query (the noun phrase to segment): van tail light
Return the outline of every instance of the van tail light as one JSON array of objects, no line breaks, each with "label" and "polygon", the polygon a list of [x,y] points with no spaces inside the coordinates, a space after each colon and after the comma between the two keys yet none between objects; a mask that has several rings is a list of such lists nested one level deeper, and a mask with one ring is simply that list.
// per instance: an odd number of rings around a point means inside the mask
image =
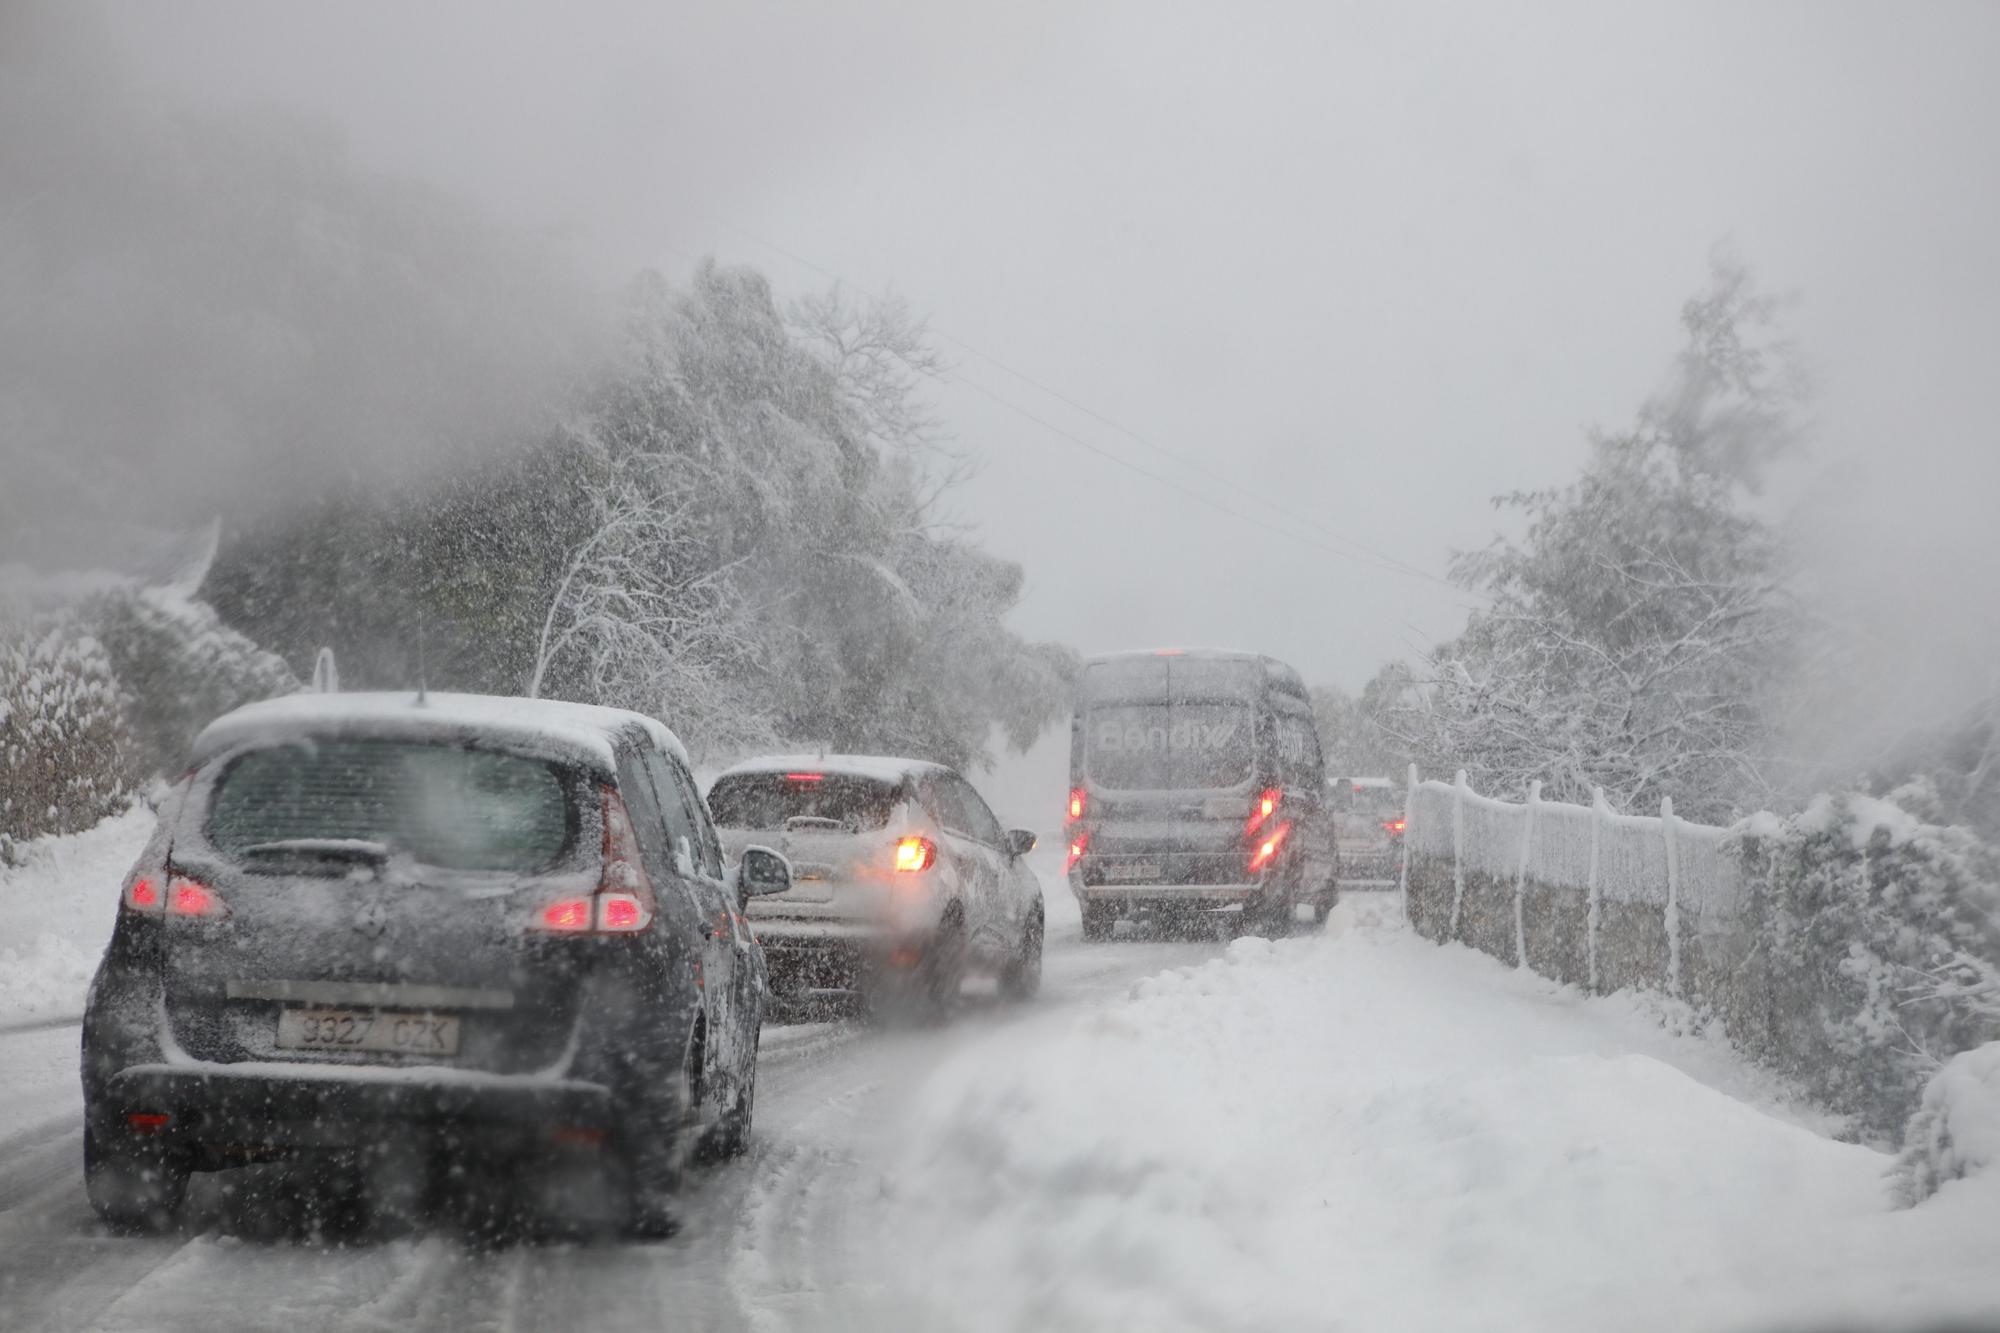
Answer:
[{"label": "van tail light", "polygon": [[1282,822],[1271,833],[1255,846],[1249,862],[1249,871],[1254,874],[1265,870],[1278,854],[1287,839],[1291,826],[1290,822]]},{"label": "van tail light", "polygon": [[644,868],[639,842],[627,807],[614,787],[604,786],[600,789],[603,831],[601,880],[594,894],[559,898],[542,906],[533,919],[534,929],[553,934],[631,935],[644,931],[654,919],[656,900],[654,887]]},{"label": "van tail light", "polygon": [[1071,789],[1068,796],[1067,817],[1072,822],[1080,820],[1085,816],[1087,805],[1087,793],[1085,788],[1077,787]]},{"label": "van tail light", "polygon": [[1071,838],[1068,848],[1065,872],[1073,870],[1084,854],[1087,849],[1089,838],[1087,833],[1080,832]]},{"label": "van tail light", "polygon": [[916,873],[929,869],[936,861],[936,845],[929,839],[917,835],[900,839],[894,849],[894,870],[899,873]]},{"label": "van tail light", "polygon": [[1383,829],[1393,836],[1401,836],[1406,830],[1406,821],[1400,818],[1383,822]]},{"label": "van tail light", "polygon": [[1264,789],[1252,802],[1247,825],[1247,832],[1254,834],[1266,827],[1278,811],[1282,801],[1282,790],[1278,788]]}]

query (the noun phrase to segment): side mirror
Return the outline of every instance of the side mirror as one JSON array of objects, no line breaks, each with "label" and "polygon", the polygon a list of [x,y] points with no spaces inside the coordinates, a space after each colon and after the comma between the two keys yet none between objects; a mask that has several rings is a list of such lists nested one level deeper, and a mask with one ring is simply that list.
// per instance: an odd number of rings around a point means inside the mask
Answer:
[{"label": "side mirror", "polygon": [[1031,831],[1020,829],[1013,829],[1006,832],[1005,843],[1006,849],[1011,856],[1016,857],[1024,856],[1033,850],[1037,844],[1037,836]]},{"label": "side mirror", "polygon": [[783,854],[762,846],[750,846],[743,851],[736,870],[738,894],[744,899],[788,892],[793,886],[793,867]]}]

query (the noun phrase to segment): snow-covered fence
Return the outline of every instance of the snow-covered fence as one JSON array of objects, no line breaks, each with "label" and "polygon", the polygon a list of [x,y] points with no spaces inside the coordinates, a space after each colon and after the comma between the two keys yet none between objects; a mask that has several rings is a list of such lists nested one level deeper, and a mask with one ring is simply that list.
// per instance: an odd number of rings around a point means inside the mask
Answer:
[{"label": "snow-covered fence", "polygon": [[1405,834],[1407,912],[1419,931],[1434,939],[1456,939],[1554,978],[1600,990],[1636,985],[1720,1001],[1720,979],[1741,962],[1740,932],[1733,929],[1742,901],[1740,874],[1722,846],[1726,831],[1677,819],[1666,802],[1659,817],[1618,815],[1600,798],[1590,807],[1541,801],[1537,786],[1524,804],[1498,800],[1472,792],[1461,772],[1453,783],[1412,781]]},{"label": "snow-covered fence", "polygon": [[1936,792],[1918,785],[1879,799],[1853,793],[1824,795],[1793,816],[1756,815],[1728,829],[1688,823],[1664,801],[1659,817],[1617,815],[1599,795],[1591,807],[1542,802],[1536,787],[1518,804],[1473,793],[1464,780],[1418,782],[1413,771],[1408,797],[1403,878],[1406,914],[1427,938],[1460,941],[1552,978],[1600,991],[1639,986],[1686,999],[1721,1017],[1732,1042],[1853,1118],[1858,1133],[1892,1139],[1931,1073],[1954,1054],[2000,1038],[2000,855],[1969,831],[1925,822]]}]

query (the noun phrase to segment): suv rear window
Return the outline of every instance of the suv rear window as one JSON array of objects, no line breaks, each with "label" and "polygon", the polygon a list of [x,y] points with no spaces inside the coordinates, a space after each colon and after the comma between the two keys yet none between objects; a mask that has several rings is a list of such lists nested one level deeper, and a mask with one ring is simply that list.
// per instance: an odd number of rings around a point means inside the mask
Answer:
[{"label": "suv rear window", "polygon": [[1345,779],[1337,779],[1328,784],[1334,810],[1338,812],[1387,815],[1403,813],[1405,802],[1402,790],[1391,786],[1356,785]]},{"label": "suv rear window", "polygon": [[450,869],[533,871],[555,862],[569,842],[570,814],[566,784],[557,769],[547,762],[484,750],[417,742],[343,739],[292,744],[249,753],[232,764],[220,780],[211,805],[208,833],[216,848],[236,858],[261,845],[295,842],[376,842],[427,865]]},{"label": "suv rear window", "polygon": [[804,817],[828,820],[854,832],[885,827],[898,800],[898,786],[881,780],[837,773],[796,774],[774,773],[735,773],[718,778],[707,799],[711,815],[720,827],[768,831],[783,830],[788,820]]}]

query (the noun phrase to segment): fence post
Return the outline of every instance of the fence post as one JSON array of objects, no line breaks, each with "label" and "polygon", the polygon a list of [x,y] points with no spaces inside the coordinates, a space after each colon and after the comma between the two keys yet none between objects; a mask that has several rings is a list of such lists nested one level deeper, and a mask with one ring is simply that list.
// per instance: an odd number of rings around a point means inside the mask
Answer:
[{"label": "fence post", "polygon": [[1593,787],[1591,834],[1587,884],[1587,965],[1588,987],[1593,994],[1599,990],[1598,944],[1601,910],[1600,865],[1602,834],[1609,812],[1601,787]]},{"label": "fence post", "polygon": [[1679,863],[1673,804],[1670,796],[1662,796],[1661,815],[1667,874],[1667,901],[1664,917],[1668,946],[1668,979],[1669,993],[1678,999],[1682,994],[1679,907]]},{"label": "fence post", "polygon": [[1414,804],[1414,793],[1419,781],[1418,765],[1412,761],[1407,768],[1405,808],[1403,818],[1403,832],[1401,840],[1401,862],[1399,878],[1399,891],[1401,910],[1406,921],[1410,920],[1408,892],[1411,826]]},{"label": "fence post", "polygon": [[1540,778],[1531,781],[1523,816],[1523,830],[1519,865],[1513,903],[1516,948],[1517,952],[1517,969],[1528,969],[1525,929],[1525,883],[1531,857],[1536,816],[1542,784]]},{"label": "fence post", "polygon": [[1456,940],[1461,937],[1459,933],[1464,889],[1463,851],[1464,831],[1464,805],[1467,792],[1467,775],[1465,769],[1459,769],[1454,780],[1454,893],[1448,938]]}]

